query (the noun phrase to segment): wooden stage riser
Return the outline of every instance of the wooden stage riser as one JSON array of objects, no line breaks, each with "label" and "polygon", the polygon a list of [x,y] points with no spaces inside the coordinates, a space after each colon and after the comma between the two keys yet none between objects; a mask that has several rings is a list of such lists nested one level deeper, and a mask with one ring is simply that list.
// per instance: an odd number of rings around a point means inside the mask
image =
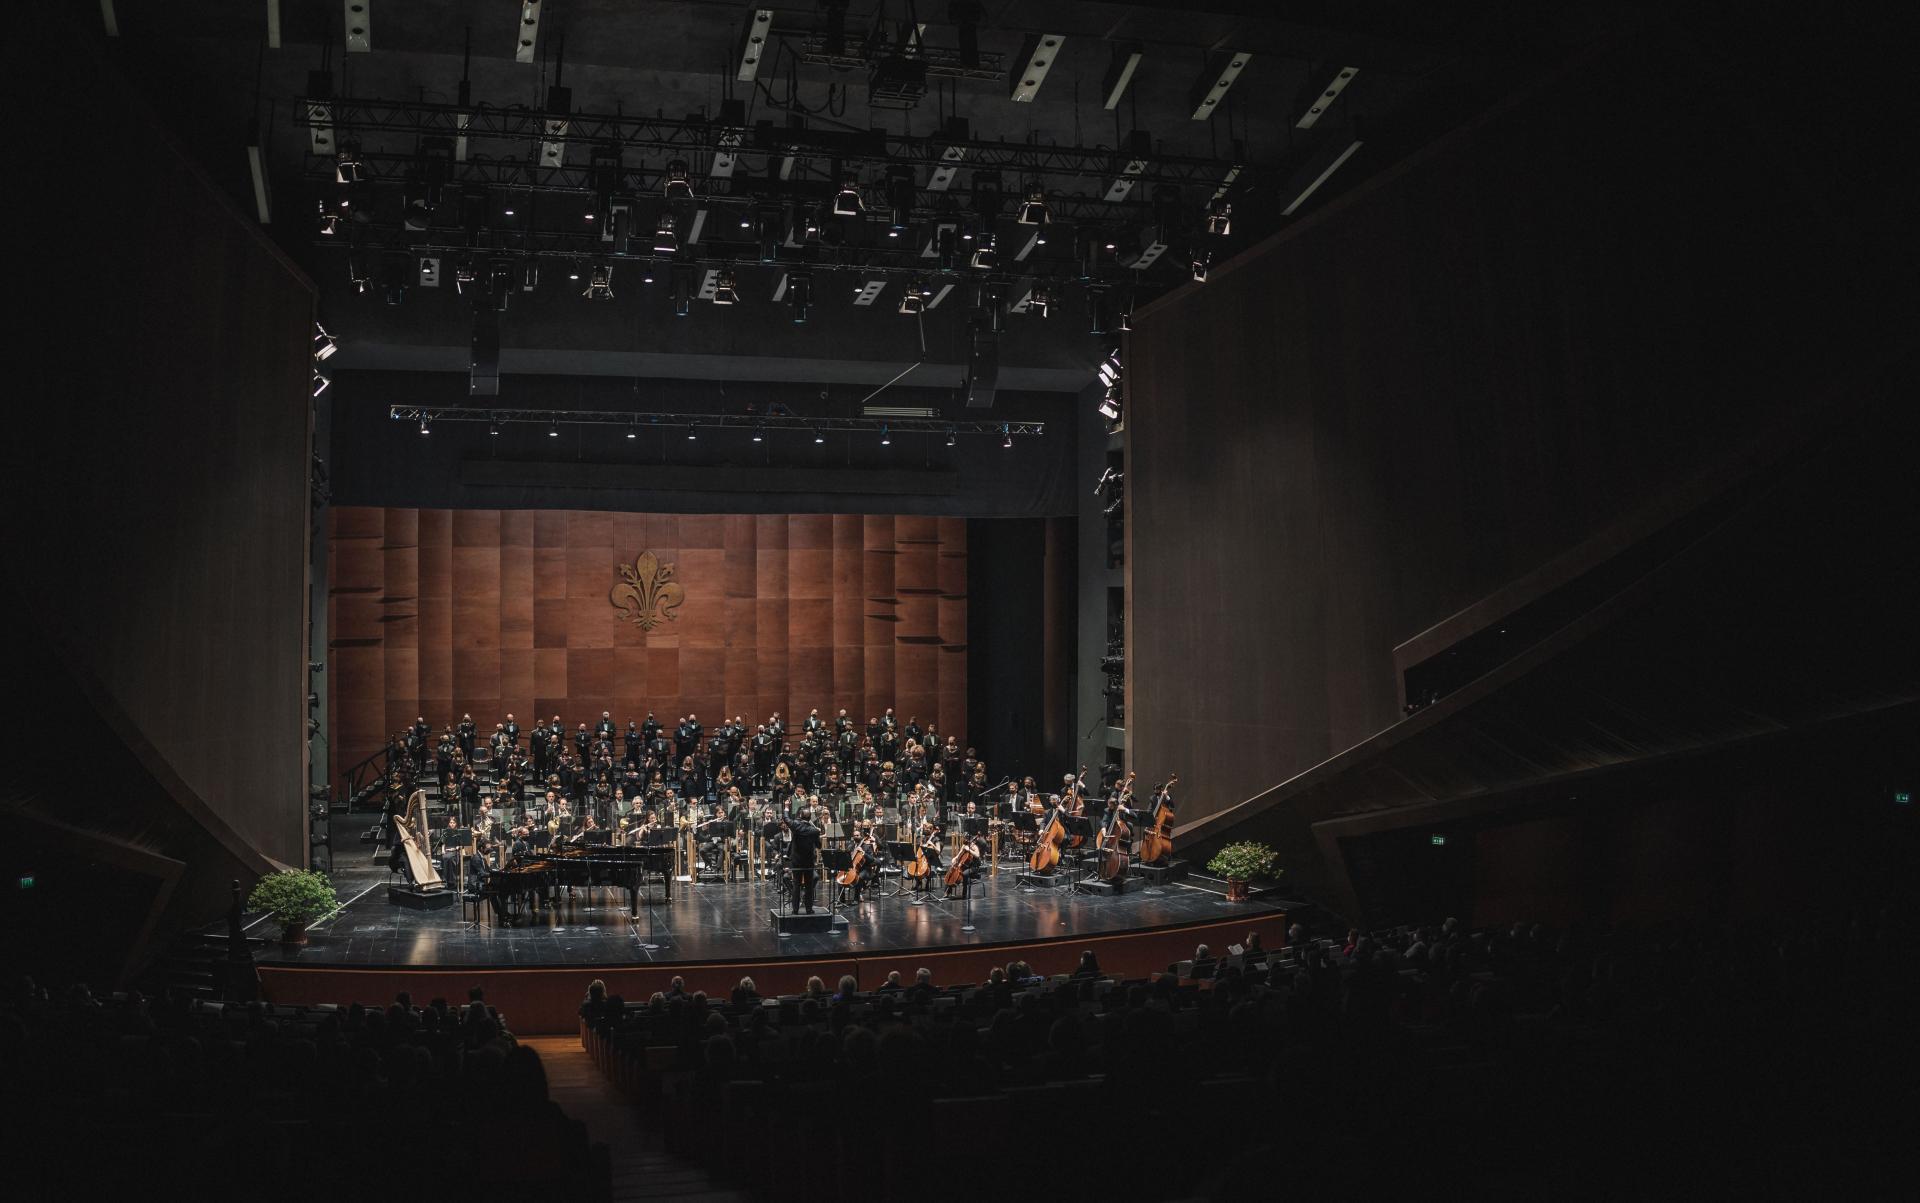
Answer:
[{"label": "wooden stage riser", "polygon": [[800,993],[811,975],[821,977],[831,992],[840,977],[851,973],[865,990],[877,987],[896,969],[910,983],[917,968],[930,968],[935,984],[984,983],[991,969],[1021,959],[1042,975],[1072,972],[1084,949],[1092,949],[1108,977],[1143,978],[1191,956],[1197,943],[1206,943],[1218,954],[1257,930],[1266,948],[1281,948],[1286,928],[1285,912],[1266,912],[1259,915],[1143,932],[1126,932],[1072,939],[786,960],[681,963],[599,967],[370,969],[263,965],[259,971],[266,997],[274,1003],[324,1003],[386,1005],[402,990],[410,992],[417,1006],[442,997],[452,1004],[464,1003],[469,989],[477,984],[518,1035],[544,1035],[574,1033],[588,983],[596,978],[627,1001],[643,1001],[680,975],[689,992],[700,990],[723,1002],[743,976],[751,977],[762,996]]}]

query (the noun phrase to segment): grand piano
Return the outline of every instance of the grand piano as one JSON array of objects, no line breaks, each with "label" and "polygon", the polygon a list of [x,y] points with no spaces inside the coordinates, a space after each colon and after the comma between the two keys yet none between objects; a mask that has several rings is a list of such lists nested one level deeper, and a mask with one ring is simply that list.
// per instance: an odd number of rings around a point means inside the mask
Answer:
[{"label": "grand piano", "polygon": [[520,903],[530,895],[545,896],[557,888],[612,886],[625,888],[629,896],[629,915],[639,915],[639,894],[647,875],[658,874],[667,900],[671,902],[675,850],[671,844],[632,847],[601,844],[589,844],[539,850],[510,860],[506,866],[489,874],[482,891],[499,918],[511,920]]}]

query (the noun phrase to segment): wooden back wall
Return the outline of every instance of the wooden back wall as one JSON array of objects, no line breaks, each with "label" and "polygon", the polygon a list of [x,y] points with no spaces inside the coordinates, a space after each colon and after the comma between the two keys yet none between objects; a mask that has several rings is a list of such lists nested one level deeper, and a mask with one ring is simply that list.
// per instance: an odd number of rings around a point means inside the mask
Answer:
[{"label": "wooden back wall", "polygon": [[[967,548],[965,519],[882,515],[675,515],[554,510],[520,511],[335,507],[329,511],[330,744],[334,778],[421,714],[437,729],[470,711],[484,736],[509,711],[525,726],[558,713],[571,726],[610,710],[621,727],[651,710],[668,726],[689,710],[710,728],[738,713],[754,724],[777,710],[795,728],[811,707],[828,716],[842,706],[862,722],[887,706],[964,739],[967,710]],[[647,551],[672,565],[686,596],[675,617],[646,632],[622,617],[609,598],[621,565]]]}]

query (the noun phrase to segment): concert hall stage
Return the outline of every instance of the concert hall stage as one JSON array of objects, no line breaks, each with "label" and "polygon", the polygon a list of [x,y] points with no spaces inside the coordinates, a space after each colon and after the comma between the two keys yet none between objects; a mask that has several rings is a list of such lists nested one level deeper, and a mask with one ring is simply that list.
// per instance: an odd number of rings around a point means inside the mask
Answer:
[{"label": "concert hall stage", "polygon": [[779,933],[769,917],[780,901],[770,883],[675,883],[670,903],[655,885],[637,919],[628,918],[624,890],[560,891],[551,910],[539,912],[523,926],[497,926],[489,913],[474,924],[474,907],[412,910],[388,902],[384,866],[338,866],[332,876],[346,907],[313,927],[304,948],[271,944],[256,955],[267,996],[313,1001],[383,1003],[405,988],[420,1002],[433,997],[463,1000],[469,987],[480,984],[521,1033],[572,1031],[574,1009],[594,976],[627,999],[644,998],[678,973],[693,988],[724,996],[745,975],[766,995],[800,991],[812,974],[832,983],[849,972],[870,989],[897,968],[907,977],[923,965],[942,983],[982,981],[991,967],[1022,958],[1044,973],[1069,971],[1083,949],[1094,949],[1107,973],[1142,977],[1191,955],[1196,942],[1222,949],[1258,929],[1269,948],[1282,943],[1286,912],[1269,900],[1230,904],[1219,893],[1184,883],[1142,885],[1116,897],[1077,894],[1067,888],[1021,888],[1009,866],[977,885],[969,917],[959,900],[912,903],[909,895],[871,897],[861,905],[838,908],[848,923],[832,932]]}]

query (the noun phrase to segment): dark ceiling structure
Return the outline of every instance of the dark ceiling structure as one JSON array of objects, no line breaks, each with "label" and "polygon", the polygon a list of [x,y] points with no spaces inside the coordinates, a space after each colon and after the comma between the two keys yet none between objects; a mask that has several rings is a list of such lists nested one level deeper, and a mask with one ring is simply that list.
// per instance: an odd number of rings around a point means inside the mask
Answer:
[{"label": "dark ceiling structure", "polygon": [[637,4],[608,0],[311,0],[218,0],[164,11],[106,5],[109,42],[215,173],[315,275],[343,368],[477,373],[472,394],[492,397],[502,374],[881,383],[925,363],[908,384],[955,384],[976,409],[990,406],[997,388],[1077,393],[1117,340],[1133,304],[1202,279],[1211,264],[1305,213],[1596,34],[1588,13],[1576,25],[1537,7],[1388,3],[1333,6],[1206,0],[1196,4],[839,0],[781,6],[697,0]]}]

